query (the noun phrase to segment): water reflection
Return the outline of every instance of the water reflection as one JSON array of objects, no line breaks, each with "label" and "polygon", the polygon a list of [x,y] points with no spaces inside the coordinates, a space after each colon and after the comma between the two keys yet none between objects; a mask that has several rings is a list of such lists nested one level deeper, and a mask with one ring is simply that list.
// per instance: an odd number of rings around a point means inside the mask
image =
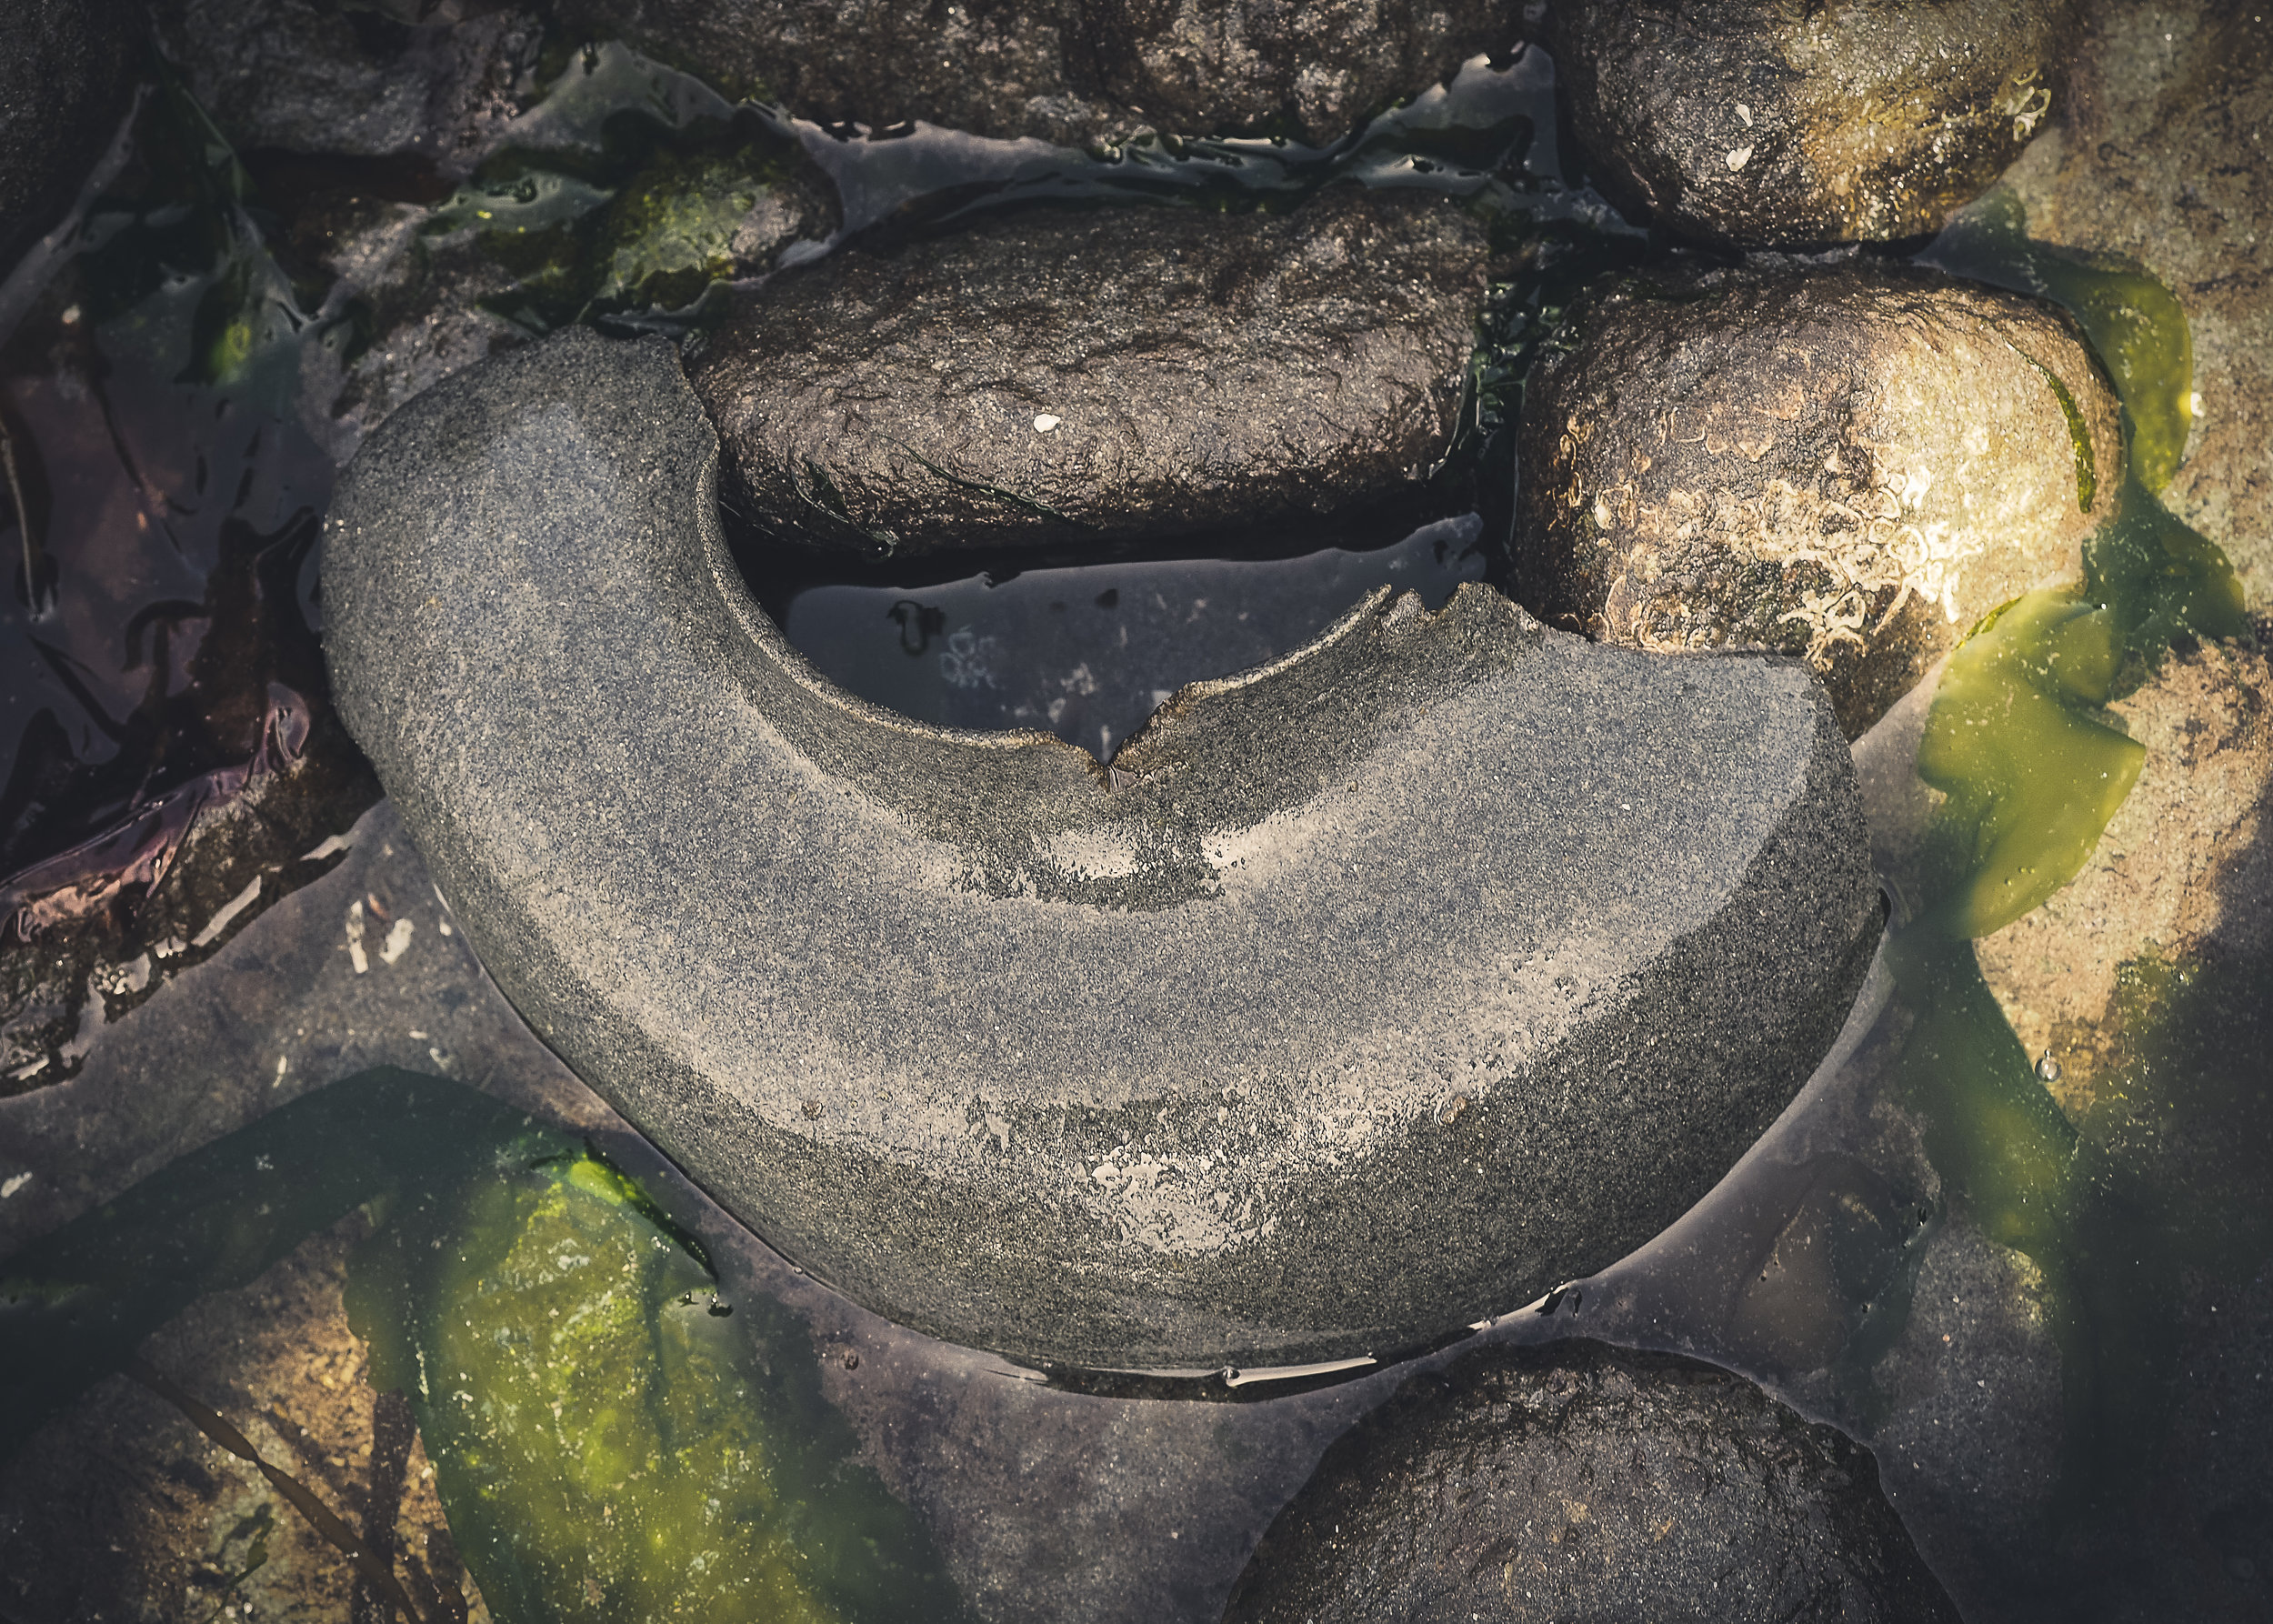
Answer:
[{"label": "water reflection", "polygon": [[1303,646],[1378,585],[1418,593],[1430,609],[1440,608],[1459,583],[1484,578],[1481,518],[1469,515],[1425,525],[1394,545],[1368,552],[1330,548],[1289,557],[1202,557],[984,572],[932,585],[783,581],[777,575],[765,593],[765,607],[821,674],[852,693],[919,721],[964,729],[1044,729],[1106,758],[1182,684],[1245,671]]}]

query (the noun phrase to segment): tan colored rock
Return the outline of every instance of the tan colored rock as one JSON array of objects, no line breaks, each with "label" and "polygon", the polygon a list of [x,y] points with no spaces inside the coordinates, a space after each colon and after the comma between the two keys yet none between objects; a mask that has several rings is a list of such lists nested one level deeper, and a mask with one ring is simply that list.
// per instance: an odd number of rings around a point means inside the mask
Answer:
[{"label": "tan colored rock", "polygon": [[2124,466],[2116,399],[2072,320],[2033,300],[1903,267],[1857,262],[1837,267],[1650,272],[1592,295],[1529,383],[1521,431],[1517,595],[1537,614],[1607,641],[1661,650],[1767,647],[1804,656],[1824,678],[1849,737],[1859,736],[1986,613],[2026,590],[2078,576],[2082,541],[2110,510]]},{"label": "tan colored rock", "polygon": [[2028,1054],[2052,1061],[2038,1069],[2065,1109],[2078,1118],[2095,1101],[2095,1082],[2126,1043],[2125,980],[2145,964],[2187,972],[2210,955],[2235,960],[2273,947],[2273,668],[2261,652],[2216,645],[2170,660],[2149,684],[2111,707],[2148,752],[2139,777],[2082,873],[2044,906],[1976,944],[1980,968]]},{"label": "tan colored rock", "polygon": [[[328,1624],[395,1616],[375,1603],[346,1557],[320,1536],[250,1464],[221,1449],[163,1398],[122,1374],[100,1382],[0,1466],[0,1603],[11,1619],[225,1619],[243,1616],[279,1624]],[[356,1214],[312,1238],[247,1286],[202,1298],[147,1341],[142,1358],[240,1430],[259,1452],[392,1559],[397,1577],[429,1618],[458,1617],[484,1624],[490,1615],[456,1553],[406,1404],[369,1388],[365,1345],[347,1328],[343,1295],[347,1254],[366,1226]],[[451,1613],[454,1595],[471,1611]]]},{"label": "tan colored rock", "polygon": [[2164,497],[2177,516],[2223,547],[2242,576],[2253,608],[2273,602],[2273,8],[2197,0],[2088,0],[2089,46],[2075,61],[2067,126],[2043,135],[2005,176],[2025,206],[2031,237],[2087,251],[2118,254],[2141,264],[2174,291],[2192,329],[2197,405],[2186,456]]}]

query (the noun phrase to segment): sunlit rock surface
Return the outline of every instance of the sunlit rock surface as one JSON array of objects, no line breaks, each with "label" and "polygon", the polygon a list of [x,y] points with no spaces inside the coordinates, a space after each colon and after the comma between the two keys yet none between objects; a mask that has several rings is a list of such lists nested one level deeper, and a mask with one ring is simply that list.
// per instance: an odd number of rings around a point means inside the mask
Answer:
[{"label": "sunlit rock surface", "polygon": [[1319,522],[1414,494],[1450,444],[1475,319],[1487,290],[1482,226],[1449,203],[1340,187],[1286,216],[1121,209],[1074,216],[1026,214],[883,256],[856,251],[780,278],[749,297],[698,348],[689,375],[725,441],[725,499],[759,529],[811,546],[897,556],[957,547],[1086,544]]},{"label": "sunlit rock surface", "polygon": [[137,20],[127,0],[17,0],[0,13],[0,260],[10,266],[31,240],[53,226],[102,154],[131,92]]},{"label": "sunlit rock surface", "polygon": [[2144,266],[2174,292],[2191,329],[2192,422],[2178,425],[2186,454],[2165,494],[2175,513],[2226,549],[2248,585],[2253,606],[2273,602],[2273,475],[2265,450],[2273,441],[2273,287],[2265,260],[2273,238],[2273,16],[2263,6],[2218,5],[2208,0],[2148,5],[2088,4],[2086,45],[2075,56],[2068,125],[2045,134],[2008,175],[2034,236],[2080,253],[2113,255]]},{"label": "sunlit rock surface", "polygon": [[1867,1454],[1831,1428],[1809,1424],[1738,1377],[1674,1355],[1617,1351],[1577,1340],[1547,1348],[1486,1350],[1416,1378],[1328,1451],[1316,1477],[1267,1532],[1226,1613],[1227,1624],[1451,1624],[1477,1619],[1529,1621],[1639,1619],[1757,1624],[1955,1624],[1958,1615],[1878,1490],[1878,1473]]},{"label": "sunlit rock surface", "polygon": [[1824,677],[1848,735],[1858,736],[1984,615],[2027,589],[2076,578],[2083,539],[2112,511],[2125,465],[2117,400],[2071,320],[2037,301],[1918,271],[1859,265],[1757,271],[1667,269],[1637,274],[1591,294],[1529,382],[1520,432],[1520,507],[1514,565],[1518,596],[1537,613],[1606,640],[1655,649],[1766,647],[1801,655]]},{"label": "sunlit rock surface", "polygon": [[325,569],[327,649],[342,703],[482,956],[538,1032],[733,1210],[824,1279],[921,1329],[1046,1359],[1110,1367],[1295,1361],[1407,1347],[1623,1253],[1701,1194],[1783,1106],[1842,1019],[1879,925],[1848,757],[1817,687],[1789,661],[1668,661],[1549,633],[1487,588],[1464,587],[1439,614],[1376,596],[1297,654],[1246,677],[1189,686],[1106,767],[1047,735],[948,733],[901,722],[814,679],[734,579],[708,500],[716,446],[666,346],[615,346],[581,332],[460,375],[366,442],[333,510]]},{"label": "sunlit rock surface", "polygon": [[1403,0],[1338,0],[1292,7],[1240,0],[1180,0],[1174,5],[1138,7],[1075,0],[994,0],[942,9],[907,0],[831,4],[825,0],[646,0],[628,5],[575,0],[560,8],[566,28],[628,38],[646,51],[730,89],[826,122],[855,121],[878,128],[918,119],[997,137],[1032,136],[1077,145],[1150,128],[1178,134],[1250,129],[1327,145],[1387,103],[1448,76],[1467,57],[1515,45],[1514,8],[1474,0],[1426,7]]},{"label": "sunlit rock surface", "polygon": [[1935,231],[1948,210],[1982,192],[2060,103],[2077,33],[2068,0],[1942,0],[1937,4],[1855,0],[1803,7],[1748,0],[1553,5],[1545,35],[1557,64],[1576,132],[1610,186],[1636,199],[1673,233],[1750,248],[1895,239]]},{"label": "sunlit rock surface", "polygon": [[2145,755],[2135,784],[2078,877],[2046,904],[1978,944],[1983,974],[2054,1094],[2074,1116],[2105,1104],[2110,1077],[2140,1036],[2127,1029],[2176,989],[2149,984],[2195,977],[2214,960],[2221,969],[2273,953],[2273,677],[2258,650],[2211,645],[2168,661],[2143,687],[2111,707]]}]

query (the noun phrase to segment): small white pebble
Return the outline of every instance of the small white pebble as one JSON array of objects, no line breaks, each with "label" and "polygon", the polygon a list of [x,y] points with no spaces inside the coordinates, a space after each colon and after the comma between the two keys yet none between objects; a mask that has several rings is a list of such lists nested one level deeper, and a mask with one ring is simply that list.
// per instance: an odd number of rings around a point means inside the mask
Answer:
[{"label": "small white pebble", "polygon": [[2203,398],[2199,391],[2192,391],[2189,396],[2189,415],[2199,417],[2203,411]]},{"label": "small white pebble", "polygon": [[1057,416],[1047,414],[1036,415],[1033,421],[1033,426],[1036,432],[1041,434],[1048,434],[1055,430],[1062,421]]},{"label": "small white pebble", "polygon": [[1725,162],[1732,172],[1741,170],[1752,155],[1754,149],[1752,145],[1747,145],[1732,149],[1726,155]]},{"label": "small white pebble", "polygon": [[15,1174],[0,1182],[0,1198],[11,1198],[27,1184],[35,1175],[27,1171]]},{"label": "small white pebble", "polygon": [[1745,126],[1748,128],[1752,127],[1754,120],[1752,111],[1748,105],[1740,102],[1735,105],[1735,109]]}]

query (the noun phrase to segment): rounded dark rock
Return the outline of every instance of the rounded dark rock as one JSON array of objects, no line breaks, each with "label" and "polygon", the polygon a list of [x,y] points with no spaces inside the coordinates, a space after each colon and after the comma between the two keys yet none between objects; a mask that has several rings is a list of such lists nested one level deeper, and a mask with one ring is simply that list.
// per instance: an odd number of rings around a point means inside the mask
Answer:
[{"label": "rounded dark rock", "polygon": [[325,0],[152,0],[152,19],[169,58],[199,104],[238,150],[395,160],[392,178],[398,186],[425,164],[453,178],[466,175],[496,145],[530,92],[542,29],[535,12],[502,5],[437,5],[432,0],[379,0],[344,5]]},{"label": "rounded dark rock", "polygon": [[1654,649],[1767,647],[1803,656],[1825,680],[1847,735],[1857,737],[1986,614],[2026,590],[2078,577],[2082,541],[2111,511],[2125,466],[2117,399],[2072,320],[2047,305],[1931,273],[1858,262],[1841,266],[1654,271],[1592,289],[1531,377],[1518,439],[1517,596],[1543,617],[1609,641]]},{"label": "rounded dark rock", "polygon": [[1483,230],[1456,206],[1339,187],[1294,214],[1224,216],[1147,209],[1010,218],[886,256],[853,253],[778,278],[743,304],[696,355],[689,372],[725,442],[730,505],[766,532],[801,544],[906,556],[945,549],[1105,543],[1325,518],[1411,496],[1449,444],[1486,279]]},{"label": "rounded dark rock", "polygon": [[621,37],[738,95],[753,95],[823,122],[854,121],[878,128],[916,119],[994,137],[1035,136],[1072,145],[1119,138],[1147,128],[1192,135],[1267,130],[1324,145],[1349,132],[1367,114],[1448,76],[1467,58],[1515,44],[1513,8],[1502,0],[1457,0],[1425,5],[1410,0],[1328,0],[1296,6],[1242,0],[1180,0],[1166,5],[1112,0],[983,0],[943,9],[922,0],[634,0],[633,5],[573,0],[562,7],[564,26],[599,37]]},{"label": "rounded dark rock", "polygon": [[1486,586],[1464,586],[1439,613],[1378,591],[1294,655],[1240,676],[1186,686],[1110,765],[1046,734],[930,728],[865,704],[818,678],[752,601],[728,559],[715,506],[717,442],[666,343],[608,343],[578,328],[464,371],[389,417],[343,475],[324,544],[325,644],[339,702],[483,961],[543,1038],[718,1199],[790,1258],[883,1314],[947,1338],[1064,1364],[1190,1368],[1340,1358],[1412,1346],[1621,1256],[1700,1197],[1788,1102],[1843,1021],[1880,929],[1852,766],[1818,686],[1789,660],[1667,660],[1552,633]]},{"label": "rounded dark rock", "polygon": [[1978,195],[2018,153],[2048,114],[2077,37],[2069,0],[1839,0],[1801,6],[1767,0],[1616,0],[1556,5],[1546,27],[1575,130],[1607,187],[1647,208],[1668,230],[1714,242],[1755,248],[1891,239],[1934,232],[1948,211]]},{"label": "rounded dark rock", "polygon": [[1808,1423],[1739,1377],[1686,1358],[1567,1342],[1542,1348],[1486,1348],[1411,1383],[1327,1451],[1312,1480],[1268,1529],[1228,1603],[1226,1624],[1465,1624],[1473,1619],[1593,1624],[1647,1619],[1654,1624],[1954,1624],[1958,1615],[1883,1496],[1871,1456],[1830,1428]]},{"label": "rounded dark rock", "polygon": [[0,260],[8,263],[61,215],[78,185],[95,164],[126,105],[136,29],[133,9],[120,0],[11,0],[0,11]]}]

